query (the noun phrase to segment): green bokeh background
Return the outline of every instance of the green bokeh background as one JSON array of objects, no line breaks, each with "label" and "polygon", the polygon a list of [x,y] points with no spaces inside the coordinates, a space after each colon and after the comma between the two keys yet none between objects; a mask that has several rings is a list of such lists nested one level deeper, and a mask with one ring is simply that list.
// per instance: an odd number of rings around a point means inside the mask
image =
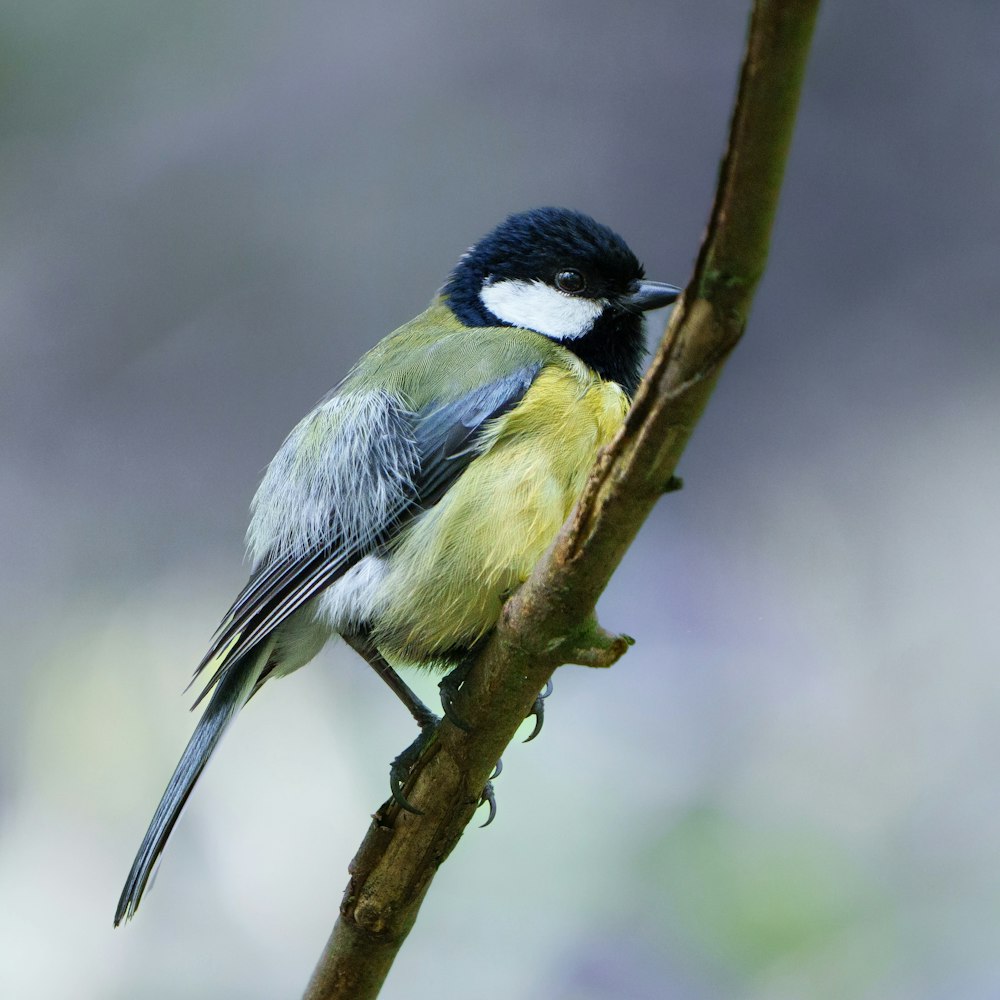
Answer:
[{"label": "green bokeh background", "polygon": [[[387,787],[387,763],[413,736],[405,714],[349,649],[331,648],[295,677],[274,685],[238,720],[192,799],[135,923],[113,932],[113,906],[141,834],[192,725],[181,689],[246,571],[240,562],[247,505],[261,471],[289,428],[374,340],[422,308],[463,249],[510,211],[552,202],[586,210],[623,233],[656,279],[685,282],[705,222],[738,71],[746,4],[575,3],[179,3],[15,0],[0,9],[0,934],[0,996],[22,998],[266,998],[298,995],[333,923],[351,854]],[[496,824],[468,835],[439,876],[384,991],[385,998],[514,997],[532,1000],[994,999],[1000,992],[1000,717],[999,344],[1000,7],[990,2],[872,4],[843,0],[822,9],[769,267],[749,327],[681,464],[687,489],[662,501],[601,603],[603,622],[640,642],[613,671],[560,670],[542,739],[506,755]]]}]

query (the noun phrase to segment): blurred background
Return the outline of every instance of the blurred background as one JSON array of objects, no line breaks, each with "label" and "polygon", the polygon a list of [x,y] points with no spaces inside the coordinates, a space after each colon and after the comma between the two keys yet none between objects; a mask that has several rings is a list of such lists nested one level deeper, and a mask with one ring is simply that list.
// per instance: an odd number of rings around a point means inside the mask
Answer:
[{"label": "blurred background", "polygon": [[[135,922],[113,932],[112,912],[136,846],[193,724],[182,688],[247,570],[241,561],[247,506],[263,468],[289,429],[371,343],[423,308],[462,250],[511,211],[553,202],[585,210],[624,234],[654,278],[685,283],[707,217],[738,72],[748,3],[387,2],[380,4],[13,0],[0,10],[0,809],[0,996],[22,998],[273,998],[299,995],[335,919],[351,855],[387,788],[388,762],[414,735],[407,715],[351,651],[336,647],[256,700],[235,726],[194,794]],[[770,261],[749,326],[681,465],[686,489],[662,500],[601,603],[602,621],[639,639],[613,671],[559,670],[542,739],[506,754],[495,825],[471,830],[440,874],[382,995],[388,999],[471,995],[532,1000],[995,997],[1000,995],[999,344],[1000,7],[987,0],[879,4],[842,0],[822,9]]]}]

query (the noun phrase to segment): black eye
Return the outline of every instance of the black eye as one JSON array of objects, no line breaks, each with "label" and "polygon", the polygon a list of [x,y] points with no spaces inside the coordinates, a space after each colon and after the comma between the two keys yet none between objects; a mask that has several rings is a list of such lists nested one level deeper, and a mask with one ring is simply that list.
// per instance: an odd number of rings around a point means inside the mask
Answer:
[{"label": "black eye", "polygon": [[555,284],[557,288],[564,292],[572,294],[582,292],[586,287],[586,281],[581,272],[571,269],[567,269],[557,273],[555,277]]}]

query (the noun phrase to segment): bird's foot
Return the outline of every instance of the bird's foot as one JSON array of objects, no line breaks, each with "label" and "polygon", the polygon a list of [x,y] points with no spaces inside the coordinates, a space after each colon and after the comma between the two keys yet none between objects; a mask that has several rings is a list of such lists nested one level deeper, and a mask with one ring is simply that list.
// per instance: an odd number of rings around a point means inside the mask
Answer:
[{"label": "bird's foot", "polygon": [[542,729],[544,721],[544,700],[551,695],[553,688],[553,684],[551,678],[546,684],[544,689],[537,697],[527,718],[534,718],[535,720],[533,729],[531,733],[524,741],[526,743],[531,741],[538,736]]},{"label": "bird's foot", "polygon": [[[459,691],[467,676],[474,661],[470,655],[452,669],[439,683],[442,707],[445,717],[457,727],[465,732],[470,732],[472,727],[458,714],[454,703]],[[529,742],[538,736],[544,723],[544,700],[552,693],[553,684],[550,678],[543,690],[536,699],[527,717],[535,719],[533,730],[524,742]]]},{"label": "bird's foot", "polygon": [[[392,798],[402,809],[415,815],[423,815],[423,811],[414,806],[404,795],[403,788],[410,775],[413,767],[434,735],[436,723],[423,728],[417,738],[400,754],[392,762],[390,768],[390,785]],[[480,795],[478,805],[489,804],[489,813],[487,821],[480,826],[485,827],[494,821],[497,811],[493,781],[502,773],[503,763],[501,758],[496,764]]]},{"label": "bird's foot", "polygon": [[[495,795],[492,780],[488,780],[482,791],[478,804],[488,803],[489,809],[489,815],[485,822],[481,824],[481,828],[485,828],[491,824],[496,816],[497,810]],[[494,777],[498,775],[502,765],[498,762],[497,768],[494,772]]]},{"label": "bird's foot", "polygon": [[[497,763],[480,796],[479,805],[486,803],[489,807],[489,814],[487,820],[481,825],[481,829],[489,826],[495,818],[497,811],[493,782],[503,771],[503,762],[501,758]],[[550,678],[543,690],[536,699],[527,718],[534,717],[535,723],[531,733],[524,742],[529,742],[539,734],[542,728],[544,717],[544,700],[552,693],[553,685]]]},{"label": "bird's foot", "polygon": [[415,815],[422,815],[422,811],[414,806],[408,801],[403,792],[403,787],[408,779],[413,767],[434,735],[438,720],[434,716],[434,721],[422,727],[419,735],[412,743],[393,760],[390,766],[390,786],[392,798],[402,809]]},{"label": "bird's foot", "polygon": [[465,732],[471,732],[471,726],[458,714],[454,704],[455,699],[470,670],[474,660],[473,655],[465,656],[440,682],[439,687],[442,707],[445,717],[454,725]]}]

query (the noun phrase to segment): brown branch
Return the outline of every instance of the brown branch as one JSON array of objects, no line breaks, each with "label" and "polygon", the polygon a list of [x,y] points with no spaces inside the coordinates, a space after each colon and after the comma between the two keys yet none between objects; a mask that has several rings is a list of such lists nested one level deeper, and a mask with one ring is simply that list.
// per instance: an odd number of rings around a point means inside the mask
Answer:
[{"label": "brown branch", "polygon": [[473,814],[485,781],[554,669],[565,662],[607,668],[623,654],[632,640],[604,632],[593,617],[597,599],[660,495],[667,489],[681,454],[727,359],[743,332],[753,293],[763,271],[818,0],[758,0],[753,10],[737,99],[710,220],[693,274],[620,433],[598,459],[581,500],[555,542],[523,587],[507,602],[497,628],[462,689],[456,708],[473,728],[468,734],[444,721],[407,782],[406,797],[423,812],[414,816],[389,801],[377,811],[350,869],[350,880],[335,927],[306,992],[306,1000],[362,1000],[376,996],[439,865],[447,858]]}]

